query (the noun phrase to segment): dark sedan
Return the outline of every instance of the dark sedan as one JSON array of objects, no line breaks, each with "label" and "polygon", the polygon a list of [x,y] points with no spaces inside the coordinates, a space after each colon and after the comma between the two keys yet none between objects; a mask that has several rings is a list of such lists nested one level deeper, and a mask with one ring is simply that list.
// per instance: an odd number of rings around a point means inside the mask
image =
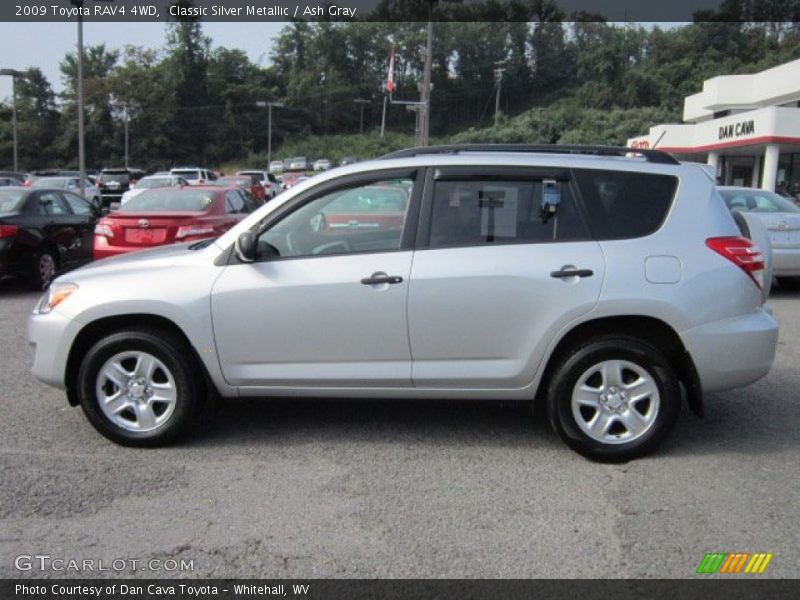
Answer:
[{"label": "dark sedan", "polygon": [[7,187],[0,189],[0,276],[20,276],[26,278],[37,290],[46,288],[57,272],[81,265],[92,260],[93,235],[96,222],[101,214],[99,210],[76,194],[63,190]]}]

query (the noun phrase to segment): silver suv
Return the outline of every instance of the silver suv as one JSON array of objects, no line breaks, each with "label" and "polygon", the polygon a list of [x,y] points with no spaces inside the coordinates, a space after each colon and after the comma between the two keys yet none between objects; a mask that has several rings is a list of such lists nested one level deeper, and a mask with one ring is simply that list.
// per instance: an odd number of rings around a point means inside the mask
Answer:
[{"label": "silver suv", "polygon": [[774,358],[779,328],[763,301],[764,260],[759,249],[742,234],[703,167],[679,163],[661,152],[602,147],[526,146],[457,146],[408,150],[318,175],[259,209],[221,237],[197,243],[170,246],[101,261],[58,278],[30,316],[29,339],[35,349],[34,376],[63,390],[103,435],[121,444],[141,446],[168,443],[185,431],[208,397],[285,396],[511,400],[540,401],[561,438],[580,454],[602,461],[628,460],[654,449],[674,426],[684,394],[694,412],[702,413],[702,394],[748,385],[768,373]]}]

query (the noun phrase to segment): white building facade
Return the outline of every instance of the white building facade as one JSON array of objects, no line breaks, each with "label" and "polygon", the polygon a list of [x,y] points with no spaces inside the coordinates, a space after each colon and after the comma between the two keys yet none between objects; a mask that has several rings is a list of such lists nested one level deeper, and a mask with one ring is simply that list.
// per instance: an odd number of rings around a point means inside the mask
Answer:
[{"label": "white building facade", "polygon": [[706,162],[716,168],[718,184],[757,187],[800,197],[800,59],[754,74],[716,77],[705,81],[702,92],[685,98],[682,124],[664,124],[651,127],[649,134],[629,139],[628,146],[664,150],[683,160]]}]

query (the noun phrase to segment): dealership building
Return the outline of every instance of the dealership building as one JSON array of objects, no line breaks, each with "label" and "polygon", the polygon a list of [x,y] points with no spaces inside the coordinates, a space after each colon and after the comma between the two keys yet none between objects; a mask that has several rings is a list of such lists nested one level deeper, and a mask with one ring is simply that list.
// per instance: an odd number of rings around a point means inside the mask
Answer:
[{"label": "dealership building", "polygon": [[684,98],[683,123],[657,125],[650,128],[649,134],[629,139],[628,146],[664,150],[683,160],[706,162],[716,170],[718,184],[751,186],[800,196],[800,59],[755,74],[718,76],[705,81],[701,92]]}]

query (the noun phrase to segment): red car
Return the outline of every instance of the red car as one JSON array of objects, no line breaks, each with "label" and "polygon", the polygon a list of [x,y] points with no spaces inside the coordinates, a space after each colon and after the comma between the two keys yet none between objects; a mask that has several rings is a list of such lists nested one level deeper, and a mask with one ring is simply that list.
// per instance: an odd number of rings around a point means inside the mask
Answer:
[{"label": "red car", "polygon": [[192,186],[184,188],[161,188],[148,190],[129,200],[116,211],[99,220],[94,230],[93,254],[96,259],[167,244],[193,241],[218,236],[243,219],[252,209],[252,205],[241,190],[233,187]]},{"label": "red car", "polygon": [[251,175],[238,175],[234,176],[224,176],[219,178],[215,183],[224,187],[237,187],[249,193],[254,202],[259,206],[265,203],[267,199],[265,190],[258,179]]}]

